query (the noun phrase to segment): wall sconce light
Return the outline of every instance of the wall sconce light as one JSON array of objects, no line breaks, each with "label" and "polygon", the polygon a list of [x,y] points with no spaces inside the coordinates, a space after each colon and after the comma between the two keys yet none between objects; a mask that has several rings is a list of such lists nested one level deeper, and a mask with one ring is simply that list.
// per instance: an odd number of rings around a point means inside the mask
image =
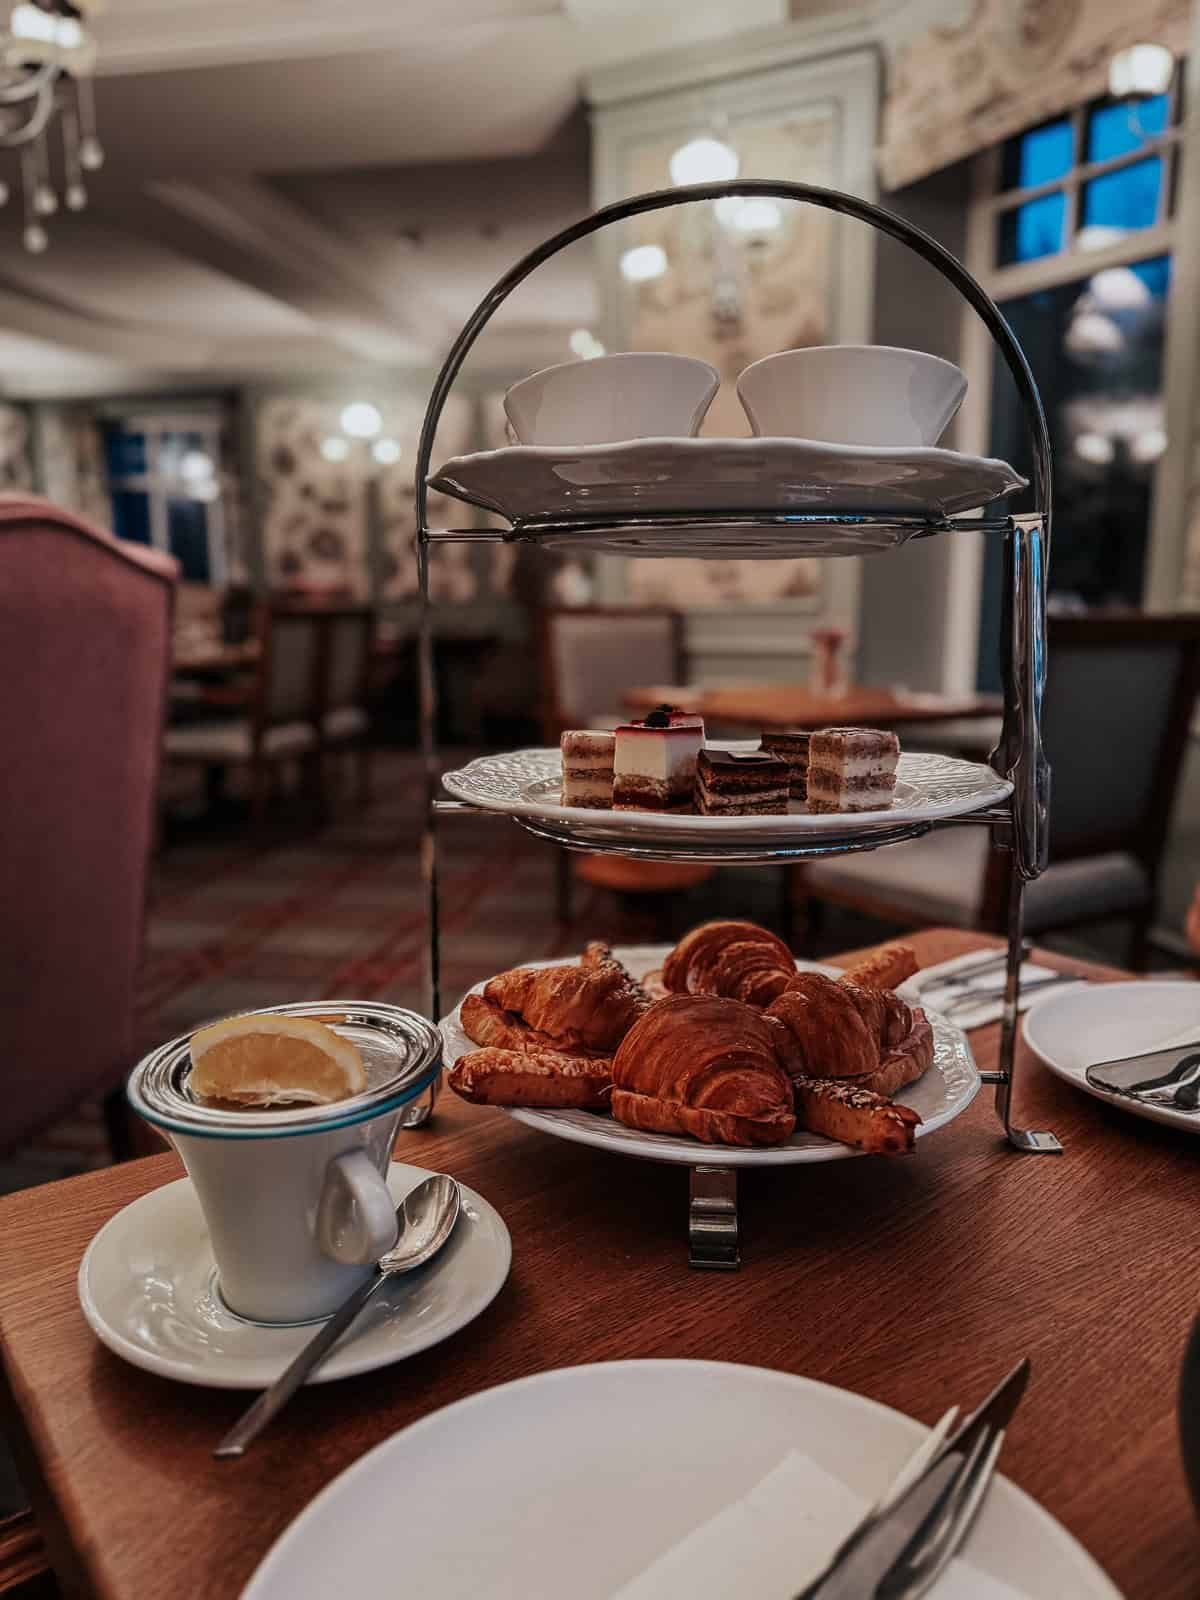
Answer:
[{"label": "wall sconce light", "polygon": [[739,173],[739,160],[736,151],[723,141],[710,137],[701,137],[690,141],[677,149],[670,158],[669,169],[672,183],[678,187],[734,180]]},{"label": "wall sconce light", "polygon": [[353,438],[370,439],[380,433],[382,426],[382,414],[376,406],[368,402],[354,402],[346,406],[341,413],[340,422],[343,432]]},{"label": "wall sconce light", "polygon": [[1174,57],[1169,49],[1157,43],[1138,43],[1116,53],[1111,60],[1109,70],[1109,92],[1115,98],[1153,97],[1165,93],[1170,85],[1174,70]]},{"label": "wall sconce light", "polygon": [[663,275],[667,271],[668,261],[665,251],[659,245],[642,245],[626,250],[620,258],[620,272],[627,281],[635,283],[653,280]]}]

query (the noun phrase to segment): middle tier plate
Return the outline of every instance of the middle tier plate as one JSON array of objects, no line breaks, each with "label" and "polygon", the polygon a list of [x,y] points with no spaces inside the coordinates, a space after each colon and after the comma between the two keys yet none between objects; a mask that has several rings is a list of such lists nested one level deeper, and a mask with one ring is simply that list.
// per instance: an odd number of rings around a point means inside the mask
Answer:
[{"label": "middle tier plate", "polygon": [[[1001,803],[1012,793],[1012,785],[984,765],[934,753],[904,753],[900,756],[894,805],[885,811],[810,815],[800,802],[792,802],[786,815],[706,816],[566,807],[560,802],[561,760],[558,749],[533,748],[477,758],[464,768],[444,774],[443,785],[454,798],[477,807],[510,815],[517,821],[547,825],[579,847],[611,848],[620,844],[664,846],[810,843],[882,835],[972,813]],[[708,741],[710,747],[744,753],[757,749],[756,741]]]}]

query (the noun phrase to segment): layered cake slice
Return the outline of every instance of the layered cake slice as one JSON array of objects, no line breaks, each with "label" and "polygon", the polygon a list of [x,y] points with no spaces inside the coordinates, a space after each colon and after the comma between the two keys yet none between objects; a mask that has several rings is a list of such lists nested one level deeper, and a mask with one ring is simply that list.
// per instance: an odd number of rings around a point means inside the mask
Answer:
[{"label": "layered cake slice", "polygon": [[851,813],[888,809],[892,803],[900,746],[894,733],[862,728],[832,728],[813,733],[810,738],[807,783],[808,810],[814,813]]},{"label": "layered cake slice", "polygon": [[699,754],[696,771],[696,801],[699,814],[713,816],[733,816],[787,813],[790,774],[787,762],[775,755],[763,751],[740,754],[719,750],[703,749]]},{"label": "layered cake slice", "polygon": [[782,730],[773,732],[763,731],[760,747],[763,752],[774,754],[788,763],[790,773],[790,797],[795,800],[804,801],[807,797],[807,781],[810,734],[796,730]]},{"label": "layered cake slice", "polygon": [[562,771],[562,805],[608,810],[612,806],[615,741],[615,733],[599,730],[573,730],[562,733],[560,740]]},{"label": "layered cake slice", "polygon": [[618,726],[615,737],[613,809],[685,812],[692,811],[697,757],[704,743],[703,719],[665,706],[657,708],[642,721]]}]

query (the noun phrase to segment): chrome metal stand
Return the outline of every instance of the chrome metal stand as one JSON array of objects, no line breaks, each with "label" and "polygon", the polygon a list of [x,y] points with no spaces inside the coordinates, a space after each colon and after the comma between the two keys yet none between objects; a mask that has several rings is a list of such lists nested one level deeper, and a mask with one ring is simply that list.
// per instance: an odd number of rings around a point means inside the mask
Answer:
[{"label": "chrome metal stand", "polygon": [[[517,542],[584,553],[710,556],[720,547],[714,536],[735,527],[749,557],[882,555],[915,537],[1003,537],[1007,583],[1002,648],[1005,708],[1002,737],[989,762],[1014,788],[1004,805],[952,820],[954,824],[989,822],[995,847],[1012,851],[1013,864],[1008,921],[1008,957],[999,1067],[983,1077],[996,1085],[996,1111],[1011,1148],[1027,1153],[1060,1153],[1062,1146],[1051,1132],[1024,1130],[1013,1123],[1021,957],[1023,888],[1046,867],[1050,774],[1040,738],[1041,707],[1046,665],[1045,601],[1051,502],[1051,444],[1040,397],[1025,356],[999,308],[963,266],[933,238],[903,219],[854,196],[815,186],[773,181],[737,180],[641,195],[601,209],[546,240],[513,266],[481,301],[464,325],[434,383],[423,425],[416,465],[417,553],[421,598],[418,650],[422,760],[427,804],[421,854],[429,915],[427,998],[433,1020],[441,1016],[437,830],[439,816],[480,811],[438,798],[436,677],[429,582],[430,546],[437,543]],[[479,334],[505,299],[533,271],[564,248],[614,222],[683,204],[750,195],[805,202],[856,219],[900,241],[940,272],[981,317],[1014,378],[1032,445],[1034,512],[1028,515],[930,519],[862,513],[796,514],[749,506],[740,511],[628,516],[579,515],[530,518],[506,531],[480,528],[431,530],[428,519],[428,482],[436,431],[450,390]],[[813,842],[799,838],[779,847],[641,846],[621,843],[576,845],[568,827],[522,821],[528,831],[563,846],[651,859],[687,859],[752,864],[881,847],[949,823],[939,822]],[[736,1172],[698,1162],[691,1172],[689,1216],[690,1261],[696,1267],[732,1269],[739,1264]],[[436,1084],[427,1103],[414,1108],[409,1126],[426,1120],[436,1098]]]}]

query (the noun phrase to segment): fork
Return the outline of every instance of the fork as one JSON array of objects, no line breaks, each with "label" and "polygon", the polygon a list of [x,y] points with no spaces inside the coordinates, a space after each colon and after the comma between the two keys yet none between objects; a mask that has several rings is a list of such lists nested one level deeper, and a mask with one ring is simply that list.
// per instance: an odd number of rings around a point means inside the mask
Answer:
[{"label": "fork", "polygon": [[876,1600],[916,1600],[932,1588],[966,1540],[992,1480],[1005,1435],[1003,1428],[985,1428],[965,1459],[962,1466],[881,1581],[876,1591]]},{"label": "fork", "polygon": [[[988,985],[956,995],[946,1006],[939,1008],[943,1016],[951,1018],[958,1012],[969,1009],[988,1000],[1003,1001],[1006,988]],[[1019,985],[1022,996],[1059,985],[1073,983],[1085,983],[1094,981],[1082,976],[1064,972],[1057,972],[1051,975],[1030,980]]]}]

